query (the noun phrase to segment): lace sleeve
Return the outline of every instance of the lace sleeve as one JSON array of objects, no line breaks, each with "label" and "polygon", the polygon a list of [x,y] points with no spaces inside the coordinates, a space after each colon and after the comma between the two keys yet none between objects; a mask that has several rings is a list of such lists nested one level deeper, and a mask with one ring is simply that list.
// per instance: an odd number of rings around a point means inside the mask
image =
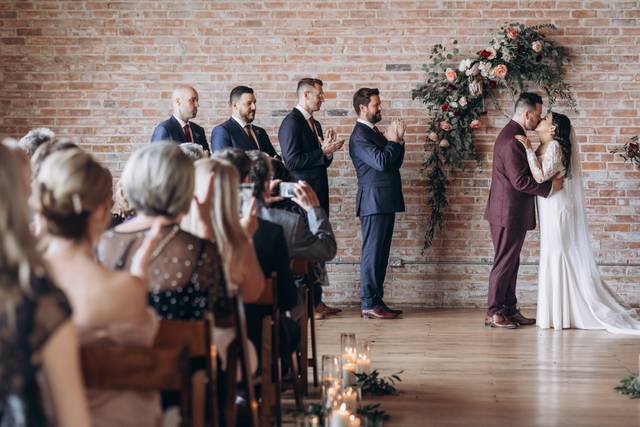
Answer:
[{"label": "lace sleeve", "polygon": [[563,171],[564,167],[562,163],[562,154],[558,144],[554,140],[541,157],[541,161],[538,159],[534,151],[530,148],[526,150],[527,154],[527,158],[531,172],[536,182],[541,183],[547,181],[559,172]]}]

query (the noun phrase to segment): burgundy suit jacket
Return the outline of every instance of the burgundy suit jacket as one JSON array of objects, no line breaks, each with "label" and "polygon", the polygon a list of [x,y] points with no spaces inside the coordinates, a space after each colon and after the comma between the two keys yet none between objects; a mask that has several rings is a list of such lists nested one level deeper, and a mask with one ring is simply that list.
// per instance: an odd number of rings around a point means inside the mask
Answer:
[{"label": "burgundy suit jacket", "polygon": [[547,197],[551,191],[551,181],[538,184],[534,179],[529,168],[525,150],[522,144],[515,139],[515,135],[525,135],[524,129],[516,122],[511,120],[501,131],[495,142],[493,154],[492,179],[489,197],[484,217],[491,224],[515,230],[532,230],[536,227],[535,212],[535,196]]}]

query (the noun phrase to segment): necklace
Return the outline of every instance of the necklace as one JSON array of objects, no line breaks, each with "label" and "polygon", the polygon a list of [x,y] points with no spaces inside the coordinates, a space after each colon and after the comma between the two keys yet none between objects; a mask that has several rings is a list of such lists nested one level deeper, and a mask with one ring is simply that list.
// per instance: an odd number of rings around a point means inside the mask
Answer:
[{"label": "necklace", "polygon": [[158,257],[160,254],[168,244],[175,236],[180,229],[178,224],[174,224],[170,232],[165,236],[161,239],[157,246],[151,254],[150,261]]}]

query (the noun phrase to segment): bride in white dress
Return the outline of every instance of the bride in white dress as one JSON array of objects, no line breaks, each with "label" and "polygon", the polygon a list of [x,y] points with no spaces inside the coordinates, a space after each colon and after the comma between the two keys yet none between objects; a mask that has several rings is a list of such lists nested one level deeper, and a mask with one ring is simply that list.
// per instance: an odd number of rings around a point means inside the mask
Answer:
[{"label": "bride in white dress", "polygon": [[534,179],[539,183],[550,179],[557,174],[566,175],[564,188],[547,198],[537,197],[540,227],[540,258],[538,288],[537,325],[542,328],[604,329],[613,333],[640,335],[640,319],[635,310],[626,307],[601,279],[592,249],[587,225],[581,172],[578,151],[570,121],[566,116],[550,111],[535,130],[540,140],[540,146],[535,153],[527,137],[516,137],[525,147],[530,168]]}]

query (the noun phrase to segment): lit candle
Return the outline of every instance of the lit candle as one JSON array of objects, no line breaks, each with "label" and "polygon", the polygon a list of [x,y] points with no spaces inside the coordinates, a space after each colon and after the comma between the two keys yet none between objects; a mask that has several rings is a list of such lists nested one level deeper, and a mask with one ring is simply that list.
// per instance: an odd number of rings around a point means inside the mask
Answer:
[{"label": "lit candle", "polygon": [[360,354],[359,356],[358,354],[357,365],[357,373],[360,374],[370,374],[371,368],[371,361],[368,357],[367,355]]},{"label": "lit candle", "polygon": [[329,426],[332,427],[349,427],[349,422],[350,412],[346,410],[345,404],[343,403],[338,410],[334,409],[331,413],[330,423]]},{"label": "lit candle", "polygon": [[347,347],[343,353],[342,355],[343,361],[343,363],[355,363],[357,358],[357,351],[355,347]]},{"label": "lit candle", "polygon": [[341,388],[341,384],[335,383],[330,385],[328,384],[324,386],[324,408],[328,409],[332,408],[334,400],[339,392]]},{"label": "lit candle", "polygon": [[355,416],[353,414],[349,416],[349,422],[348,426],[351,427],[360,427],[361,423],[360,424],[360,419]]},{"label": "lit candle", "polygon": [[345,388],[356,384],[356,377],[355,375],[356,371],[356,367],[355,363],[344,363],[342,369],[342,384],[343,388]]},{"label": "lit candle", "polygon": [[352,387],[347,387],[341,396],[343,402],[346,406],[347,410],[353,413],[356,413],[358,408],[358,393],[356,389]]}]

